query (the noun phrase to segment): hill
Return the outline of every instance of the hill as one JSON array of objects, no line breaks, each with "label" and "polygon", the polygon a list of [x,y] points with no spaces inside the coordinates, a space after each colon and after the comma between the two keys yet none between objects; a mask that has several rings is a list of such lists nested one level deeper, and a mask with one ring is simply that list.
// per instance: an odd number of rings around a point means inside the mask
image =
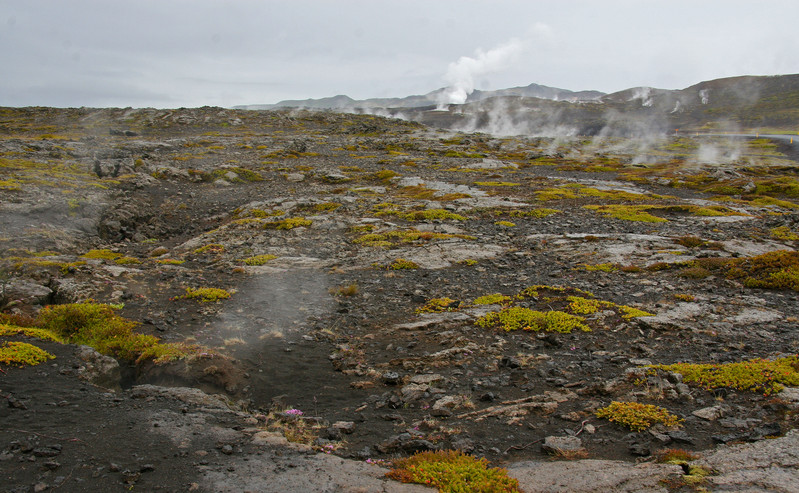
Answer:
[{"label": "hill", "polygon": [[301,108],[384,114],[420,122],[428,125],[456,130],[479,131],[503,135],[596,135],[632,137],[668,133],[680,128],[684,131],[771,132],[799,132],[799,74],[774,76],[740,76],[706,81],[678,90],[637,87],[609,94],[593,91],[570,91],[536,84],[493,91],[474,91],[463,105],[440,105],[440,96],[444,88],[424,95],[394,98],[355,100],[345,96],[297,101],[285,101],[272,105],[253,105],[241,107],[247,109]]}]

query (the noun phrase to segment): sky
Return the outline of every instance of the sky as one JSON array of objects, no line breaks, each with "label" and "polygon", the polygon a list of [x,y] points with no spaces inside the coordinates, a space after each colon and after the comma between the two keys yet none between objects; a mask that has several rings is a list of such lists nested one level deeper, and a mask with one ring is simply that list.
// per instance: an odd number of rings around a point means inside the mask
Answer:
[{"label": "sky", "polygon": [[344,94],[356,99],[409,96],[447,87],[453,103],[473,89],[487,90],[538,84],[573,90],[597,90],[610,93],[639,85],[679,90],[704,80],[741,75],[799,74],[799,3],[795,0],[746,1],[732,0],[485,0],[282,0],[0,0],[0,106],[113,107],[147,107],[166,108],[275,103],[284,99],[318,98]]}]

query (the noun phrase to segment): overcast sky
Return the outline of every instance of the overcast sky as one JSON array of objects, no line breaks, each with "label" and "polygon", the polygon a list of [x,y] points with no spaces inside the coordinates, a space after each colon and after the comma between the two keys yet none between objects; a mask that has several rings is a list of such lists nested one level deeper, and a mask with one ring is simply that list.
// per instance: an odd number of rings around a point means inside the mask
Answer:
[{"label": "overcast sky", "polygon": [[423,94],[448,85],[460,85],[464,89],[498,89],[535,83],[574,90],[592,89],[612,92],[640,85],[678,90],[704,80],[745,74],[766,75],[799,73],[799,3],[795,0],[747,1],[731,0],[560,0],[423,0],[373,1],[343,0],[227,0],[0,0],[0,106],[180,107],[272,103],[285,99],[316,98],[344,94],[357,99]]}]

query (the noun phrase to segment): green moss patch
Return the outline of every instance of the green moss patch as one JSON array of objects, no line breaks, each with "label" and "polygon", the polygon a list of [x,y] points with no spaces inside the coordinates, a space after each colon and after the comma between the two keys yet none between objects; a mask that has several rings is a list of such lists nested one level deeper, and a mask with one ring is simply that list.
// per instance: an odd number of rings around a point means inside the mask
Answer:
[{"label": "green moss patch", "polygon": [[702,364],[680,363],[669,365],[650,365],[651,369],[673,372],[681,374],[685,383],[690,383],[708,390],[720,388],[730,388],[738,390],[761,392],[766,395],[780,391],[784,385],[793,386],[799,386],[799,356],[796,355],[772,360],[762,359],[754,359],[738,362],[719,364]]},{"label": "green moss patch", "polygon": [[799,251],[779,250],[752,257],[736,258],[711,257],[698,259],[687,262],[667,263],[660,262],[647,266],[647,270],[653,271],[670,270],[678,270],[678,275],[688,278],[701,279],[713,274],[721,275],[729,279],[737,280],[750,288],[799,290]]},{"label": "green moss patch", "polygon": [[278,257],[277,256],[268,254],[264,254],[262,255],[258,255],[249,257],[242,260],[243,263],[250,266],[258,266],[263,265],[272,260]]},{"label": "green moss patch", "polygon": [[304,218],[305,217],[295,217],[291,218],[287,218],[282,220],[266,222],[262,225],[264,229],[289,230],[300,227],[308,227],[312,225],[312,221]]},{"label": "green moss patch", "polygon": [[138,323],[117,315],[114,308],[109,305],[94,303],[76,303],[74,304],[56,305],[45,307],[40,313],[38,321],[42,329],[49,330],[68,343],[89,345],[101,353],[113,356],[120,359],[138,362],[149,360],[159,363],[171,361],[206,352],[205,347],[176,343],[161,343],[157,337],[133,332]]},{"label": "green moss patch", "polygon": [[353,243],[365,246],[384,248],[393,248],[405,245],[421,245],[427,242],[439,240],[454,239],[474,240],[476,238],[468,235],[437,233],[425,231],[419,231],[415,229],[409,229],[407,230],[393,230],[380,233],[367,233],[353,240]]},{"label": "green moss patch", "polygon": [[623,402],[613,401],[610,405],[599,409],[594,414],[600,418],[604,418],[637,432],[647,430],[657,423],[661,423],[668,427],[679,426],[683,420],[661,407],[649,404],[644,404],[636,402]]},{"label": "green moss patch", "polygon": [[541,312],[522,307],[510,307],[500,311],[487,314],[477,319],[476,325],[486,328],[498,328],[507,332],[517,330],[569,333],[576,329],[587,331],[591,330],[584,322],[585,318],[558,311]]},{"label": "green moss patch", "polygon": [[56,357],[55,356],[40,348],[31,344],[22,342],[7,342],[0,346],[0,364],[19,366],[34,366]]},{"label": "green moss patch", "polygon": [[60,343],[64,342],[64,339],[53,332],[49,330],[33,327],[21,327],[10,325],[0,324],[0,336],[16,336],[18,335],[25,336],[41,340],[56,342]]},{"label": "green moss patch", "polygon": [[392,479],[406,483],[416,483],[438,488],[438,492],[447,493],[472,492],[495,492],[516,493],[520,492],[518,480],[508,477],[506,469],[489,467],[486,459],[479,459],[458,451],[450,450],[446,451],[422,452],[407,458],[392,461],[392,470],[385,475]]},{"label": "green moss patch", "polygon": [[182,299],[189,299],[204,302],[214,302],[230,298],[232,293],[224,289],[218,288],[200,287],[202,288],[186,288],[186,294],[174,298],[175,300]]}]

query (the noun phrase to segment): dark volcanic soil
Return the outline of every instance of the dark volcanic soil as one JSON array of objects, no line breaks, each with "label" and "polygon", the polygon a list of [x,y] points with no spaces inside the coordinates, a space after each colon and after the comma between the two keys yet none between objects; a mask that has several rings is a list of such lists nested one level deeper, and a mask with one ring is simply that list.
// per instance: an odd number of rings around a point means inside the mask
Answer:
[{"label": "dark volcanic soil", "polygon": [[[211,348],[217,356],[194,362],[122,364],[122,390],[108,392],[79,379],[74,346],[35,342],[57,358],[34,368],[2,368],[0,393],[10,405],[1,407],[0,461],[5,491],[111,491],[123,487],[166,491],[215,490],[207,482],[226,467],[226,457],[267,453],[247,441],[285,409],[299,409],[317,429],[310,445],[349,459],[389,459],[426,449],[457,448],[501,464],[550,457],[540,444],[549,436],[576,436],[582,449],[575,457],[635,461],[672,447],[701,452],[723,443],[757,441],[796,428],[796,403],[783,396],[724,388],[711,391],[683,383],[677,374],[646,375],[646,364],[724,363],[797,354],[797,291],[750,288],[721,270],[687,271],[698,258],[746,258],[796,247],[799,224],[793,189],[748,196],[764,180],[795,180],[797,164],[762,142],[743,147],[736,162],[703,162],[691,139],[662,139],[643,152],[638,144],[508,138],[447,133],[392,119],[322,113],[237,112],[207,107],[195,110],[3,110],[0,180],[0,251],[3,257],[4,294],[0,306],[11,323],[34,315],[45,304],[86,301],[123,304],[120,314],[141,324],[137,330],[171,342],[192,342]],[[569,311],[570,295],[605,301],[604,309],[582,315],[589,332],[505,331],[476,323],[502,305],[473,303],[488,294],[504,294],[516,306],[542,311]],[[208,427],[237,430],[226,439],[183,423],[161,434],[156,412],[186,414],[223,405],[162,395],[143,384],[195,387],[222,396],[235,411],[217,412]],[[634,432],[593,415],[610,401],[634,401],[660,405],[684,420],[681,427]],[[584,206],[648,206],[658,222],[624,220]],[[208,303],[177,299],[187,288],[218,287],[232,292],[230,299]],[[99,247],[123,254],[130,262],[81,257]],[[424,312],[427,301],[449,297],[446,311]],[[652,316],[624,317],[619,305],[644,310]],[[732,196],[709,192],[712,186],[747,189]],[[311,221],[293,229],[277,222],[295,217]],[[396,259],[412,260],[418,268],[391,268]],[[245,260],[258,255],[271,255],[261,266]],[[109,130],[128,130],[132,135],[109,135]],[[177,427],[190,430],[182,443]],[[533,285],[537,293],[516,297]]]}]

